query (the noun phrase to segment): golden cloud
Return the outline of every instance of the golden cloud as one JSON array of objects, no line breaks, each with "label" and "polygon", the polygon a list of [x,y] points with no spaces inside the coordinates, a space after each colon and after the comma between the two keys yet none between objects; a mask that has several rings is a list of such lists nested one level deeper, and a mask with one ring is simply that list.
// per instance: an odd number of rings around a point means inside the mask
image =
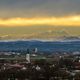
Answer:
[{"label": "golden cloud", "polygon": [[62,17],[53,17],[39,18],[14,18],[4,19],[0,19],[0,25],[3,26],[26,26],[39,25],[47,25],[60,26],[80,26],[80,15],[76,16],[72,16]]}]

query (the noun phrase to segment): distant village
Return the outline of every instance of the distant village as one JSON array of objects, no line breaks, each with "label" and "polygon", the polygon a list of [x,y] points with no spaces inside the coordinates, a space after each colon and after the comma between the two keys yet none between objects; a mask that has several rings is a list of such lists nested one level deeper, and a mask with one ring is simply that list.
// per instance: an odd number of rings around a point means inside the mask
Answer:
[{"label": "distant village", "polygon": [[80,80],[80,52],[71,52],[73,53],[65,52],[58,52],[46,54],[46,53],[39,52],[37,48],[35,48],[31,50],[30,49],[26,49],[28,50],[24,53],[14,52],[0,52],[0,80]]}]

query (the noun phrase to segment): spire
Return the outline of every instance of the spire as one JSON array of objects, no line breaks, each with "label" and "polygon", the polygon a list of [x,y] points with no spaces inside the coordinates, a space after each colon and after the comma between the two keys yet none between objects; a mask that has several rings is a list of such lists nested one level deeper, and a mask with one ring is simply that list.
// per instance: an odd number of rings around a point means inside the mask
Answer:
[{"label": "spire", "polygon": [[26,54],[26,59],[28,62],[29,64],[30,62],[30,54]]}]

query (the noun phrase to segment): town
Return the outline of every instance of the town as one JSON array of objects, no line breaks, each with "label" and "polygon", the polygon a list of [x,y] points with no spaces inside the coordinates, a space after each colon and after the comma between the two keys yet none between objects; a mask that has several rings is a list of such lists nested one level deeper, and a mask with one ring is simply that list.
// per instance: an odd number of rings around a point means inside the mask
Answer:
[{"label": "town", "polygon": [[0,52],[0,80],[80,80],[80,52],[58,52],[46,54],[46,53],[39,52],[37,48],[35,48],[31,50],[30,49],[26,49],[28,50],[24,53],[14,52]]}]

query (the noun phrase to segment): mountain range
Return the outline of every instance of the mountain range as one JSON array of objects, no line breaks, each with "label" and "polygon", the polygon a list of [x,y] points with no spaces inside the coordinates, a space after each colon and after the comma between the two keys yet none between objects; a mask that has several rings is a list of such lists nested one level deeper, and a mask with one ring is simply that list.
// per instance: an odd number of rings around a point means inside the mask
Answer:
[{"label": "mountain range", "polygon": [[73,37],[78,38],[80,37],[80,27],[71,27],[67,26],[69,27],[59,26],[29,26],[25,27],[0,27],[0,40],[4,40],[17,39],[41,39],[54,40],[58,40],[61,39],[59,40],[64,39],[69,37]]}]

